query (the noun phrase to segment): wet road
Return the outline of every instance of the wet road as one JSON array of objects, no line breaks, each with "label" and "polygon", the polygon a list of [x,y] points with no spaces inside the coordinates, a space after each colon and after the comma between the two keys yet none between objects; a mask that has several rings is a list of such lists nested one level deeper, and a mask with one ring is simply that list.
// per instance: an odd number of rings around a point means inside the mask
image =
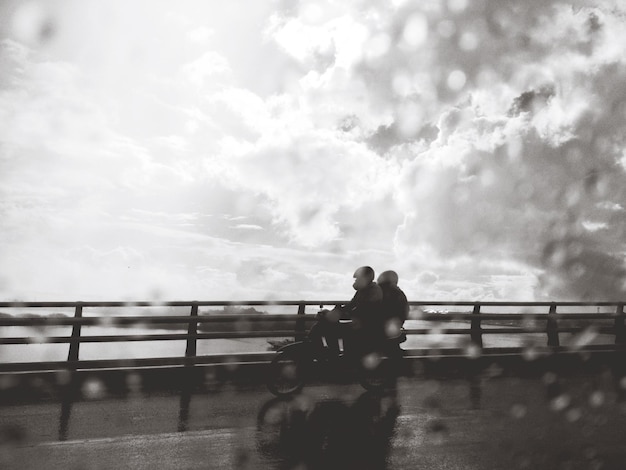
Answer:
[{"label": "wet road", "polygon": [[238,387],[227,385],[208,392],[180,396],[169,392],[132,393],[122,398],[112,398],[98,392],[96,384],[87,384],[87,398],[64,408],[58,403],[0,406],[1,431],[0,468],[150,469],[159,468],[358,468],[419,469],[586,468],[623,469],[626,458],[626,409],[617,402],[613,384],[607,373],[591,377],[559,378],[552,376],[529,379],[484,376],[481,381],[400,379],[396,392],[379,396],[366,393],[356,384],[308,386],[302,394],[291,400],[277,400],[261,386]]}]

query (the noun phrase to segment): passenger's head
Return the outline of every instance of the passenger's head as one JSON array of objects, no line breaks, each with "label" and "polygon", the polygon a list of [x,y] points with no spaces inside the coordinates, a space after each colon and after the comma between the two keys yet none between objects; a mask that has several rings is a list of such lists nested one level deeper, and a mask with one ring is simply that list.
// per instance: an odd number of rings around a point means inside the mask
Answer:
[{"label": "passenger's head", "polygon": [[375,276],[374,270],[368,266],[364,266],[359,268],[355,271],[353,276],[355,279],[353,286],[354,290],[359,290],[367,286],[374,280]]},{"label": "passenger's head", "polygon": [[385,271],[379,275],[377,281],[379,285],[397,286],[399,280],[398,275],[395,271],[389,270],[390,271]]}]

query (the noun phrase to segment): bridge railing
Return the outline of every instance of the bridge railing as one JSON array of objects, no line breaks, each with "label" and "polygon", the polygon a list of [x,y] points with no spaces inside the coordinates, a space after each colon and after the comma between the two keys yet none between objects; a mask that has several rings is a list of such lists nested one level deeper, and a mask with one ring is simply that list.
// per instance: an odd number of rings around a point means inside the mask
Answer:
[{"label": "bridge railing", "polygon": [[[73,308],[74,316],[44,315],[33,316],[7,315],[0,316],[0,345],[24,345],[40,343],[64,343],[69,345],[67,361],[0,362],[0,372],[20,372],[71,369],[89,369],[185,366],[200,364],[221,363],[227,356],[233,362],[233,355],[220,354],[198,355],[197,350],[198,341],[214,339],[258,338],[285,338],[302,339],[315,320],[315,314],[306,312],[307,307],[331,307],[345,302],[324,300],[320,301],[248,301],[234,302],[212,301],[138,302],[0,302],[0,309],[37,309],[47,311],[56,308]],[[440,326],[436,331],[438,335],[460,335],[481,354],[492,351],[520,353],[520,348],[485,348],[483,342],[484,335],[545,335],[545,347],[551,350],[563,349],[560,333],[575,335],[591,331],[596,335],[610,335],[611,341],[590,346],[585,339],[577,346],[581,348],[615,348],[626,344],[625,315],[622,302],[478,302],[412,301],[410,320],[422,320],[425,327],[411,327],[412,322],[407,322],[406,332],[409,337],[433,334],[432,322]],[[150,341],[186,341],[185,354],[178,357],[163,357],[135,359],[80,360],[81,344],[93,343],[148,342]],[[202,314],[200,307],[292,307],[295,313],[223,314]],[[59,336],[50,335],[11,336],[1,333],[11,327],[43,327],[72,326],[71,334]],[[189,308],[189,315],[123,315],[123,310],[136,307],[166,307]],[[104,326],[121,328],[135,326],[148,327],[144,334],[84,335],[81,327]],[[271,352],[260,351],[255,353],[237,354],[236,360],[244,363],[265,362],[271,358]],[[103,308],[121,310],[122,314],[82,315],[87,308]],[[152,333],[148,330],[159,325],[177,325],[185,332]]]}]

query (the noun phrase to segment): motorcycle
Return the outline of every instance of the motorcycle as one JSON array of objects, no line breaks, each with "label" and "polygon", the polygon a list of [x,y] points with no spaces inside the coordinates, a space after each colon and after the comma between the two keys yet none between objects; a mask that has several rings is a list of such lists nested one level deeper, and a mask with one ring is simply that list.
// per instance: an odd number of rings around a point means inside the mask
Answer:
[{"label": "motorcycle", "polygon": [[402,329],[399,334],[392,338],[387,338],[374,347],[359,353],[347,350],[341,355],[332,354],[327,347],[322,347],[308,337],[301,341],[281,347],[269,365],[266,383],[269,391],[276,396],[288,396],[299,392],[310,378],[318,376],[328,379],[334,376],[342,380],[350,376],[350,372],[356,373],[356,378],[365,389],[371,391],[380,391],[393,385],[401,369],[400,365],[404,352],[399,345],[406,340],[406,333]]}]

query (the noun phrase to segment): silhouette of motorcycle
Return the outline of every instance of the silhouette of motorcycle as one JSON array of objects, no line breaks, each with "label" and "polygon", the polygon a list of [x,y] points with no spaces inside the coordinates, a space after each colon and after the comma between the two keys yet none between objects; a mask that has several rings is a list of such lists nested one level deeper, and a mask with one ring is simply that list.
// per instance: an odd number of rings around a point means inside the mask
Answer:
[{"label": "silhouette of motorcycle", "polygon": [[346,351],[344,355],[338,356],[331,354],[327,348],[322,348],[307,337],[305,340],[287,345],[279,349],[268,367],[267,380],[266,384],[270,392],[277,396],[286,396],[300,392],[307,381],[316,376],[321,376],[327,379],[332,379],[333,375],[343,381],[351,373],[356,372],[356,378],[366,390],[379,391],[393,385],[401,369],[400,364],[404,351],[400,348],[400,344],[406,341],[406,334],[402,329],[396,337],[386,339],[375,347],[371,348],[365,352],[357,353],[353,351]]}]

